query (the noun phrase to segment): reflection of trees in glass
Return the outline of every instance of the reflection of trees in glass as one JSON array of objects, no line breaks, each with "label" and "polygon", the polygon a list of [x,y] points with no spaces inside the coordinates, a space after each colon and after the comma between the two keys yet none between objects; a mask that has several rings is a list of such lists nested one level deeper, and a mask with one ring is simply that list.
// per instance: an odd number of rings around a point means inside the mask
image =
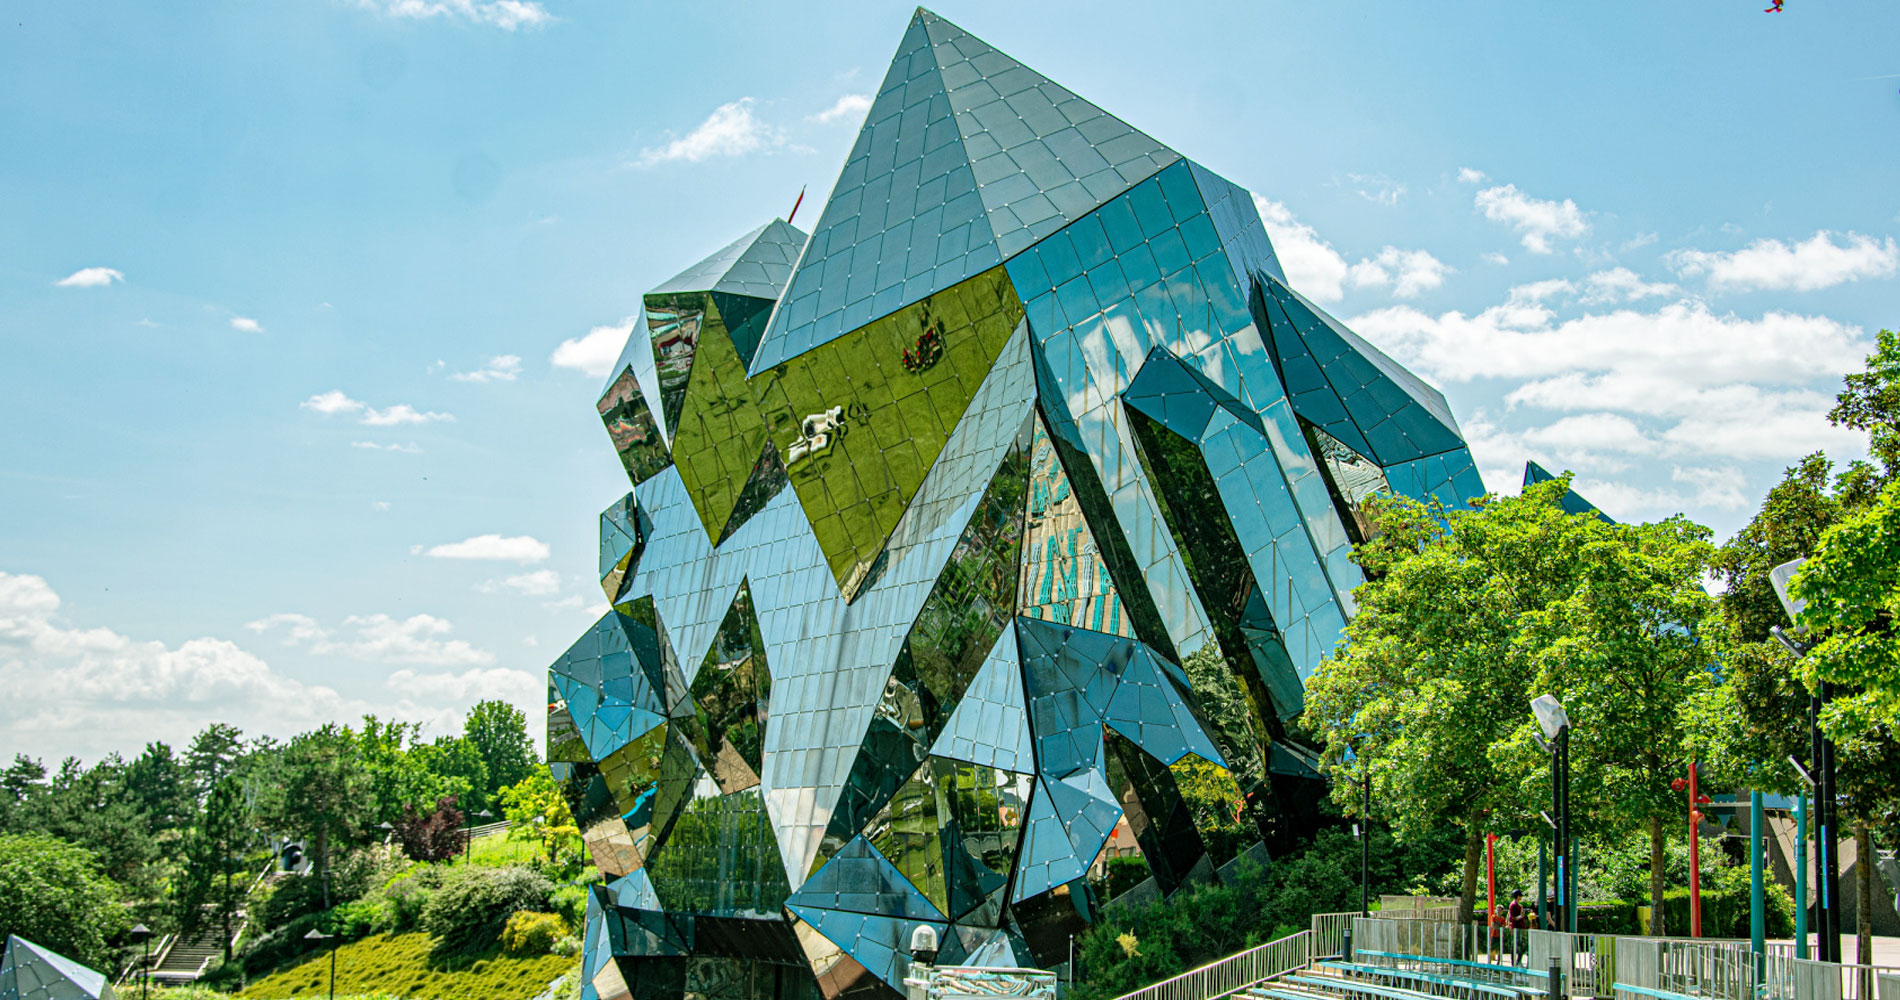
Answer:
[{"label": "reflection of trees in glass", "polygon": [[776,913],[790,893],[778,847],[757,788],[728,795],[705,795],[693,800],[682,811],[658,856],[648,864],[653,883],[667,910],[733,915],[740,913]]}]

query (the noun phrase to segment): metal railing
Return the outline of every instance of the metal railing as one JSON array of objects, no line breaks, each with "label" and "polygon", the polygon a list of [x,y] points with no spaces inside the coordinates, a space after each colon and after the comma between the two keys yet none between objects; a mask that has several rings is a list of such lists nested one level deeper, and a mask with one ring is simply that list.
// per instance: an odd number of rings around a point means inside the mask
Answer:
[{"label": "metal railing", "polygon": [[1215,1000],[1262,981],[1304,967],[1309,963],[1311,931],[1300,932],[1236,954],[1125,995],[1118,1000]]},{"label": "metal railing", "polygon": [[1312,915],[1310,920],[1309,959],[1342,954],[1345,931],[1350,929],[1352,921],[1360,917],[1358,912],[1337,912]]},{"label": "metal railing", "polygon": [[1900,967],[1825,962],[1797,959],[1778,949],[1769,953],[1764,960],[1762,991],[1763,1000],[1900,1000]]},{"label": "metal railing", "polygon": [[920,995],[927,1000],[991,1000],[996,997],[1012,1000],[1055,1000],[1059,988],[1056,973],[1038,969],[948,966],[931,968],[923,980],[905,978],[905,985],[918,988],[909,994],[913,997]]}]

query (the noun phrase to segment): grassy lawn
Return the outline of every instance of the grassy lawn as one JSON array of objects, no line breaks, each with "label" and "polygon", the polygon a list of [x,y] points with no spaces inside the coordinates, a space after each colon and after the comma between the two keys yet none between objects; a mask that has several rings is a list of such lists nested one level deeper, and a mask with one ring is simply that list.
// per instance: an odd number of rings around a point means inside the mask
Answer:
[{"label": "grassy lawn", "polygon": [[[530,1000],[547,990],[549,983],[578,966],[578,959],[549,955],[515,957],[497,952],[472,961],[437,966],[429,957],[433,938],[424,932],[374,936],[338,948],[336,960],[336,992],[339,997],[385,995],[420,1000]],[[278,1000],[328,996],[330,958],[323,953],[307,961],[251,983],[241,995],[256,1000]]]},{"label": "grassy lawn", "polygon": [[[473,864],[489,866],[504,866],[531,862],[545,856],[540,840],[510,840],[504,833],[473,839],[469,849],[470,859]],[[459,856],[452,864],[463,864]]]}]

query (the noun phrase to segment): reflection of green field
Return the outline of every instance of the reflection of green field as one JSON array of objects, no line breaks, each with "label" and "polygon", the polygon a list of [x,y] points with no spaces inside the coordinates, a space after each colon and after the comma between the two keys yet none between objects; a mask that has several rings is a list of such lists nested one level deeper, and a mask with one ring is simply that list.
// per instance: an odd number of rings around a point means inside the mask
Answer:
[{"label": "reflection of green field", "polygon": [[[880,550],[1021,317],[1022,307],[1002,268],[998,268],[948,289],[753,378],[752,387],[782,456],[799,439],[804,418],[842,405],[850,410],[843,433],[833,433],[829,446],[787,467],[835,577],[843,586],[858,576]],[[906,371],[901,361],[905,351],[913,348],[928,324],[939,328],[945,346],[941,360],[921,372]]]}]

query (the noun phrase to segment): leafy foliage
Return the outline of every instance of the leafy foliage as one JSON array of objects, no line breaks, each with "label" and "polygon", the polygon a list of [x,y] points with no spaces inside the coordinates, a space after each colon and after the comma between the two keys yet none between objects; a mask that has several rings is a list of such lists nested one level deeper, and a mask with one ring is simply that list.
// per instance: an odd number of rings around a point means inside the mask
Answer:
[{"label": "leafy foliage", "polygon": [[523,867],[489,868],[472,866],[459,868],[444,877],[442,886],[425,902],[420,921],[421,928],[438,938],[437,954],[448,955],[477,953],[494,946],[508,917],[516,911],[545,911],[554,887],[543,874]]},{"label": "leafy foliage", "polygon": [[0,941],[16,934],[95,969],[115,970],[118,956],[109,944],[133,922],[121,904],[119,888],[102,875],[95,855],[70,843],[49,836],[0,834],[0,909]]},{"label": "leafy foliage", "polygon": [[433,810],[419,811],[414,804],[404,804],[402,818],[395,824],[395,836],[407,856],[415,860],[428,862],[452,859],[462,852],[467,841],[467,831],[464,827],[465,816],[457,807],[454,796],[444,796],[436,801]]}]

